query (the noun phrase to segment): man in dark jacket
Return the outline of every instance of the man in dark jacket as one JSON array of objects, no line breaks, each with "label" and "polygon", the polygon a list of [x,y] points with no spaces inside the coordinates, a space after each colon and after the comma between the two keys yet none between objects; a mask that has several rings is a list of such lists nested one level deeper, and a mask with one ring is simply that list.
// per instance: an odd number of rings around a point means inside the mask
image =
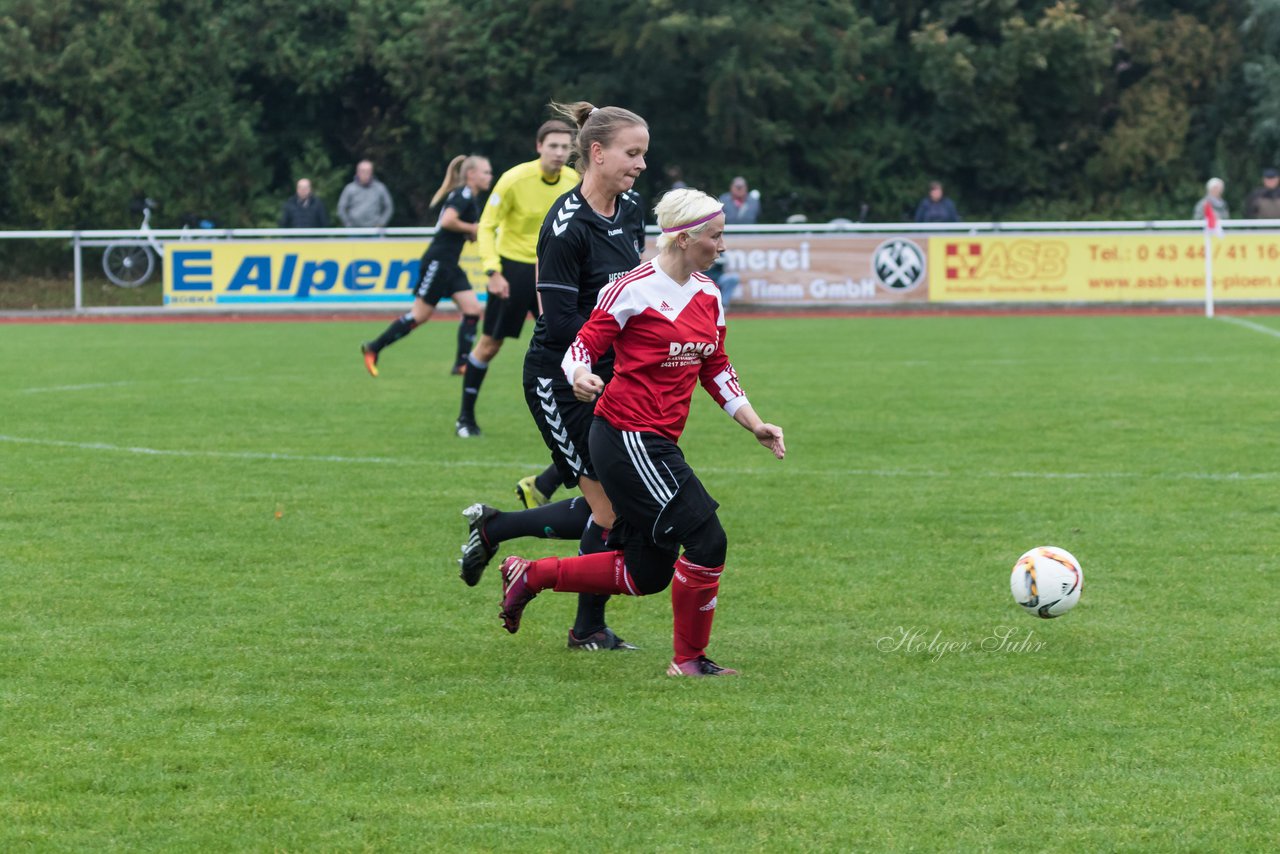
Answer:
[{"label": "man in dark jacket", "polygon": [[297,181],[296,194],[284,203],[280,222],[281,228],[329,228],[329,218],[323,202],[313,194],[310,179],[302,178]]},{"label": "man in dark jacket", "polygon": [[1274,168],[1268,168],[1262,172],[1262,185],[1249,194],[1245,203],[1245,217],[1251,219],[1280,219],[1280,172]]},{"label": "man in dark jacket", "polygon": [[939,181],[930,182],[928,195],[920,202],[916,209],[914,218],[917,223],[936,223],[959,222],[960,218],[953,202],[944,196],[943,186]]}]

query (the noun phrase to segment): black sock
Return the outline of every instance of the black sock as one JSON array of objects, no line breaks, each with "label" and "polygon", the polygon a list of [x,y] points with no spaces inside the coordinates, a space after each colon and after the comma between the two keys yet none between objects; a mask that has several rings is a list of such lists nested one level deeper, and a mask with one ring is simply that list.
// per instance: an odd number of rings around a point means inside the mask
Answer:
[{"label": "black sock", "polygon": [[464,315],[459,325],[457,335],[457,355],[456,364],[460,366],[466,363],[467,357],[473,347],[480,318],[474,315]]},{"label": "black sock", "polygon": [[460,417],[474,422],[475,416],[475,404],[482,384],[487,373],[487,363],[478,363],[474,357],[469,355],[463,377],[463,387]]},{"label": "black sock", "polygon": [[536,477],[535,481],[535,485],[539,492],[543,495],[549,498],[559,487],[562,483],[562,477],[556,466],[553,464]]},{"label": "black sock", "polygon": [[[605,606],[610,597],[606,594],[580,593],[573,631],[574,636],[581,639],[606,628],[605,615]],[[608,536],[608,530],[603,528],[592,519],[587,525],[580,538],[580,554],[591,554],[607,551],[606,541]]]},{"label": "black sock", "polygon": [[410,312],[394,320],[381,335],[369,344],[369,349],[377,352],[406,336],[416,328],[417,324]]},{"label": "black sock", "polygon": [[521,537],[531,537],[565,539],[580,538],[590,516],[590,507],[584,497],[577,497],[522,511],[500,513],[485,524],[484,532],[485,539],[491,545]]}]

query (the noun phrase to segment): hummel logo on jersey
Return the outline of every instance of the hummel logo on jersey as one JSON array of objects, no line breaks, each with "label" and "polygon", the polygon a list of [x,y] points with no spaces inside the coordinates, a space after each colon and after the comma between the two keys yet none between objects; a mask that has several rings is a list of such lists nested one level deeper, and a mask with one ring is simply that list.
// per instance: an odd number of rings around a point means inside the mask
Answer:
[{"label": "hummel logo on jersey", "polygon": [[581,207],[582,202],[575,202],[571,197],[565,199],[562,205],[562,209],[557,213],[555,220],[552,224],[552,230],[557,237],[562,235],[567,228],[568,221],[572,219],[574,212]]},{"label": "hummel logo on jersey", "polygon": [[[673,311],[674,310],[664,299],[659,306],[659,310],[665,312]],[[672,346],[675,347],[674,343]]]},{"label": "hummel logo on jersey", "polygon": [[617,236],[623,233],[623,228],[618,228],[616,229],[612,229],[607,232],[607,236]]}]

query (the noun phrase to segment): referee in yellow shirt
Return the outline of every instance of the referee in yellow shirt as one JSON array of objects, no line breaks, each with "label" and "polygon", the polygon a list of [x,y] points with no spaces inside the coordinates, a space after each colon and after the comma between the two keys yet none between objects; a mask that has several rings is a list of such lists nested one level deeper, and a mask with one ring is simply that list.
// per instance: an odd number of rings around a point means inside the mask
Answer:
[{"label": "referee in yellow shirt", "polygon": [[481,335],[466,360],[461,408],[455,427],[458,437],[468,438],[481,435],[475,416],[475,404],[489,364],[508,338],[519,338],[527,315],[538,316],[535,278],[537,241],[542,222],[555,201],[578,184],[579,174],[566,164],[571,151],[574,131],[565,121],[551,119],[540,126],[536,139],[537,159],[517,165],[504,173],[494,186],[478,224],[477,245],[488,280],[488,295]]}]

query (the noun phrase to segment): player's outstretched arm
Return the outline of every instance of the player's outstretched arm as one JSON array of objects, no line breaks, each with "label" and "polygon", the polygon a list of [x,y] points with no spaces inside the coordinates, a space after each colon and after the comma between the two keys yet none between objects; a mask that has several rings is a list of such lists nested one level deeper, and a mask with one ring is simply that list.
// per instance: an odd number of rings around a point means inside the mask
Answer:
[{"label": "player's outstretched arm", "polygon": [[754,435],[759,443],[773,453],[777,460],[782,460],[785,456],[785,446],[783,432],[780,427],[762,421],[749,403],[744,403],[732,414],[735,420]]}]

